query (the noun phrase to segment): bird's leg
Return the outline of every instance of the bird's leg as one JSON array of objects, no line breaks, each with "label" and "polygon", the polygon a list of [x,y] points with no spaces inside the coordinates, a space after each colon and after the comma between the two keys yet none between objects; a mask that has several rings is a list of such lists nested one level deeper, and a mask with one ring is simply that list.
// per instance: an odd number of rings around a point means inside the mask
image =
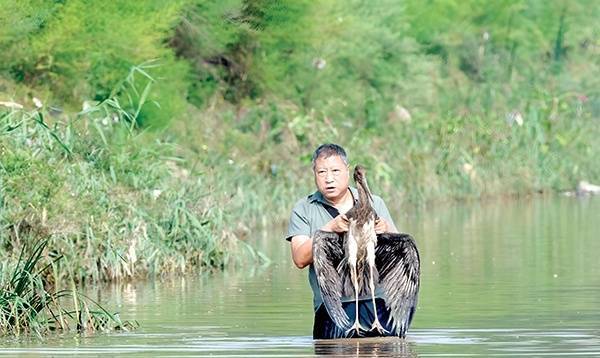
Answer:
[{"label": "bird's leg", "polygon": [[388,333],[388,331],[384,329],[380,322],[378,318],[377,308],[375,300],[375,292],[374,277],[373,272],[375,265],[375,241],[371,240],[366,244],[367,255],[367,259],[370,271],[369,280],[369,284],[371,292],[372,297],[372,301],[374,313],[374,320],[370,330],[376,329],[380,334]]},{"label": "bird's leg", "polygon": [[357,273],[356,264],[356,260],[354,260],[354,261],[351,265],[351,275],[353,282],[355,294],[355,320],[354,324],[347,332],[347,333],[352,330],[355,329],[357,334],[361,336],[361,334],[360,330],[364,328],[360,326],[359,317],[359,306],[358,293],[359,291]]},{"label": "bird's leg", "polygon": [[355,294],[355,321],[352,327],[350,327],[346,332],[346,336],[351,330],[355,329],[358,335],[362,335],[361,334],[360,330],[364,330],[359,321],[359,310],[358,297],[359,291],[357,271],[357,254],[358,250],[357,243],[354,237],[350,234],[352,230],[349,230],[348,245],[348,263],[350,267],[350,272],[353,283]]}]

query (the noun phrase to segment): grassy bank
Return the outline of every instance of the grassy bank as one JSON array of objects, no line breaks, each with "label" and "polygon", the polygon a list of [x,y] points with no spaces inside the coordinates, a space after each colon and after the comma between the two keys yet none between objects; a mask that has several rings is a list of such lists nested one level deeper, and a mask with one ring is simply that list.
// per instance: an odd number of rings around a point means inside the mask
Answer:
[{"label": "grassy bank", "polygon": [[53,116],[42,108],[30,110],[14,109],[3,113],[0,142],[2,182],[0,192],[3,259],[15,260],[20,247],[31,241],[48,238],[48,248],[66,258],[54,264],[55,279],[59,280],[66,274],[79,282],[86,280],[97,281],[186,272],[201,268],[216,267],[262,259],[246,244],[237,238],[235,222],[224,213],[229,200],[225,194],[217,194],[219,178],[210,174],[213,170],[197,159],[190,151],[155,135],[131,129],[132,120],[127,112],[114,107],[114,103],[107,102],[72,117]]},{"label": "grassy bank", "polygon": [[[422,203],[426,201],[469,198],[510,194],[572,190],[580,179],[598,178],[600,170],[594,159],[600,148],[600,143],[595,139],[599,134],[598,119],[591,116],[589,104],[584,103],[576,96],[567,96],[556,106],[557,98],[542,97],[527,103],[524,112],[491,113],[484,117],[477,115],[450,115],[442,120],[434,117],[413,118],[407,122],[391,118],[379,129],[368,129],[353,121],[337,126],[330,120],[313,113],[303,114],[298,108],[260,104],[248,110],[244,116],[257,118],[257,130],[247,130],[247,122],[238,119],[239,109],[219,107],[219,113],[213,113],[201,122],[190,121],[178,124],[183,140],[191,142],[190,147],[219,160],[224,167],[236,166],[247,175],[245,191],[265,193],[272,189],[277,195],[266,196],[276,212],[285,211],[295,197],[313,188],[310,169],[310,154],[318,144],[329,141],[341,143],[348,149],[352,163],[361,163],[367,166],[375,190],[404,203]],[[198,133],[204,133],[204,140],[194,143],[189,136],[198,137]],[[269,125],[284,117],[286,122],[276,128]],[[229,160],[234,164],[226,165]]]},{"label": "grassy bank", "polygon": [[599,183],[600,128],[598,8],[593,1],[508,1],[489,4],[474,0],[460,2],[385,1],[374,2],[329,0],[282,2],[266,0],[188,1],[96,4],[91,12],[87,1],[42,2],[32,0],[0,6],[0,18],[10,20],[14,26],[0,29],[0,206],[2,257],[14,261],[24,240],[49,237],[49,247],[66,257],[55,269],[58,277],[71,273],[76,280],[107,280],[220,267],[264,260],[246,244],[255,225],[284,221],[294,200],[312,190],[309,155],[322,142],[338,142],[348,149],[352,163],[366,164],[373,190],[397,204],[573,189],[581,179]]}]

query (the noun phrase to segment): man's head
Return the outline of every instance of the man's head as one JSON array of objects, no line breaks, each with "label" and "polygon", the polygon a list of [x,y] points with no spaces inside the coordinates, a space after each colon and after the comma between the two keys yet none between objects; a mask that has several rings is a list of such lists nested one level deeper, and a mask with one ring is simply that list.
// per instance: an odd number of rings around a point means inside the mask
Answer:
[{"label": "man's head", "polygon": [[349,184],[349,166],[346,152],[341,146],[334,144],[321,144],[315,151],[312,158],[312,163],[315,181],[317,188],[327,200],[333,203],[337,203],[347,192]]}]

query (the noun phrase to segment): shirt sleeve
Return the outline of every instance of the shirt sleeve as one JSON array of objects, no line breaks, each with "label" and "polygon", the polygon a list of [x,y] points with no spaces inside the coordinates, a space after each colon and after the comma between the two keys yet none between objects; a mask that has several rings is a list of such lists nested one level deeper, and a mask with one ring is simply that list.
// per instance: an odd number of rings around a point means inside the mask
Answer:
[{"label": "shirt sleeve", "polygon": [[294,207],[291,214],[288,226],[287,235],[286,233],[285,239],[290,242],[292,237],[298,235],[305,235],[310,236],[310,227],[308,219],[305,211],[305,207],[300,200]]},{"label": "shirt sleeve", "polygon": [[395,224],[383,199],[377,196],[374,196],[374,208],[378,216],[384,219],[391,225],[394,230],[395,231],[399,231],[398,230]]}]

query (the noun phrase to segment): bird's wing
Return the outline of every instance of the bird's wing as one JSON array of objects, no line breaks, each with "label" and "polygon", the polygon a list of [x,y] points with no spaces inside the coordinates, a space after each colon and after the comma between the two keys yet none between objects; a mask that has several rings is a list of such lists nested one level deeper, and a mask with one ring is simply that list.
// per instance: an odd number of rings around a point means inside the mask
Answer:
[{"label": "bird's wing", "polygon": [[390,319],[395,334],[403,338],[415,312],[420,282],[420,262],[417,247],[412,237],[407,234],[399,234],[385,233],[378,236],[375,258],[376,265],[379,276],[379,284],[383,291],[386,306],[390,311]]},{"label": "bird's wing", "polygon": [[346,263],[344,251],[343,236],[333,232],[317,231],[313,238],[313,263],[324,304],[331,318],[339,328],[346,329],[350,328],[350,321],[348,316],[342,306],[341,298],[343,294],[343,280],[341,273],[346,272],[340,267]]}]

